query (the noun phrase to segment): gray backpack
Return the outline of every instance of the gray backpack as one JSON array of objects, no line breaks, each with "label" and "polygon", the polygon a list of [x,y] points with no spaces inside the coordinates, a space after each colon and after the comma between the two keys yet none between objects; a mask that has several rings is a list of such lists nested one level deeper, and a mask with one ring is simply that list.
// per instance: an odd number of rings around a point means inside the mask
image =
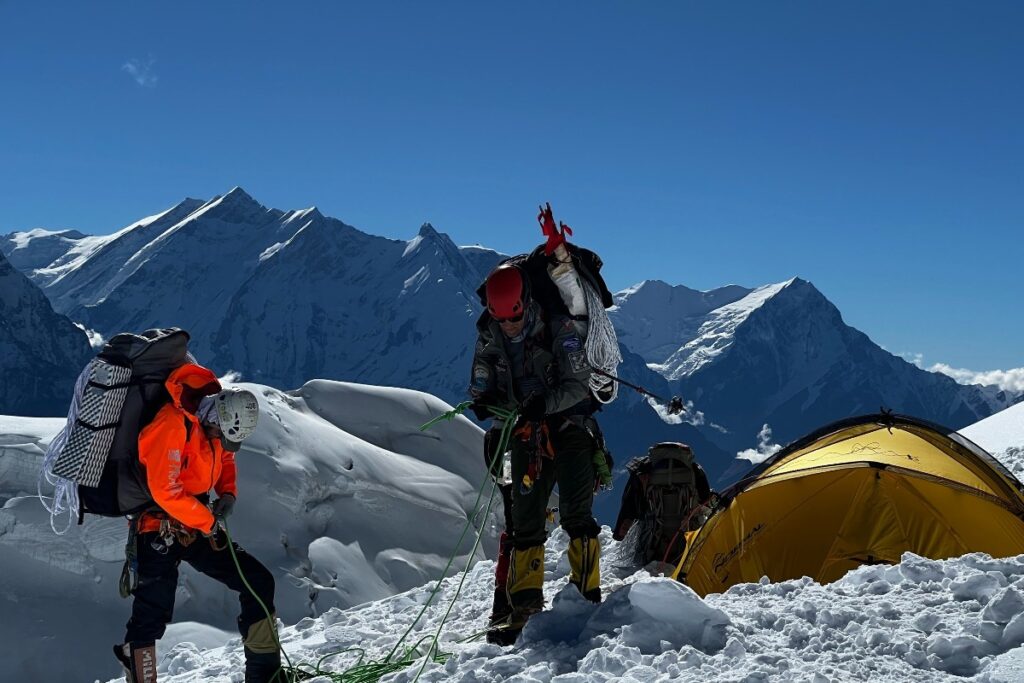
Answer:
[{"label": "gray backpack", "polygon": [[644,489],[646,497],[646,511],[641,523],[641,546],[648,562],[653,560],[674,563],[681,557],[686,541],[684,532],[700,527],[694,513],[700,504],[693,452],[688,445],[674,442],[661,442],[649,448],[647,463]]},{"label": "gray backpack", "polygon": [[148,329],[140,335],[125,333],[114,336],[83,371],[65,430],[50,446],[56,453],[51,474],[77,485],[80,524],[85,513],[107,516],[120,516],[140,511],[153,505],[145,475],[139,462],[138,439],[141,431],[170,398],[163,384],[170,373],[190,359],[187,349],[189,334],[179,328]]}]

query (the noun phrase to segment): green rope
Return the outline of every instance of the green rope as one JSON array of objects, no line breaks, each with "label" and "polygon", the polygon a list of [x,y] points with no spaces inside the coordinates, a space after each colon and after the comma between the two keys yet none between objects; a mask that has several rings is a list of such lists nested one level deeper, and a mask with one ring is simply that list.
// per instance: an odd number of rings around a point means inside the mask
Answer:
[{"label": "green rope", "polygon": [[460,415],[472,405],[473,401],[467,401],[459,404],[450,411],[448,411],[432,419],[420,427],[420,431],[426,431],[437,424],[443,421],[450,421]]},{"label": "green rope", "polygon": [[[282,665],[275,673],[272,680],[282,671],[286,673],[293,669],[290,659],[281,645],[277,632],[276,620],[262,600],[246,578],[242,569],[225,519],[220,519],[219,524],[224,531],[229,551],[239,576],[246,588],[262,609],[270,625],[276,646],[283,656],[287,664],[287,668]],[[288,679],[288,683],[304,680],[302,678],[298,678],[293,675]]]},{"label": "green rope", "polygon": [[[441,632],[460,594],[483,536],[482,531],[478,532],[455,592],[434,634],[422,637],[412,646],[403,650],[400,656],[395,657],[401,645],[413,630],[439,592],[443,580],[455,559],[466,535],[481,511],[481,502],[489,477],[485,477],[479,489],[470,515],[451,556],[426,601],[415,618],[384,659],[366,661],[366,651],[357,647],[324,654],[314,665],[303,663],[293,666],[282,646],[274,628],[275,642],[287,662],[276,673],[285,673],[285,683],[293,683],[317,676],[326,677],[334,683],[376,683],[384,675],[402,670],[412,665],[422,657],[423,661],[412,683],[418,680],[430,660],[441,665],[447,661],[452,653],[441,652],[438,643]],[[507,449],[517,416],[516,412],[488,406],[492,414],[505,421],[494,458],[489,464],[489,471],[493,472],[497,460]],[[262,608],[271,624],[275,624],[274,618],[244,576],[226,525],[222,523],[234,563],[243,583]],[[327,660],[350,653],[359,653],[355,663],[343,672],[327,672],[321,668]],[[450,421],[464,412],[473,402],[466,401],[420,427],[423,432],[442,421]],[[492,506],[498,481],[492,477],[490,494],[484,508],[481,524],[485,523]],[[484,631],[456,642],[469,642],[483,635]],[[424,654],[419,649],[421,644],[428,640],[432,641]]]}]

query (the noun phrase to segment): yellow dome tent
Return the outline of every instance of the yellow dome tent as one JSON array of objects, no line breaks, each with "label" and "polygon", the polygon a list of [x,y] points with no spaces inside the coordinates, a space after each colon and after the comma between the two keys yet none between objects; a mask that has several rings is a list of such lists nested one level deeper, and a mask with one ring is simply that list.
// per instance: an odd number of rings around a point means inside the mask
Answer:
[{"label": "yellow dome tent", "polygon": [[823,428],[795,442],[756,467],[743,479],[724,492],[716,511],[698,531],[688,533],[688,546],[673,575],[702,595],[721,592],[737,583],[756,582],[763,576],[778,581],[808,576],[824,584],[863,564],[896,563],[906,551],[937,560],[978,551],[1000,558],[1024,553],[1024,496],[1021,483],[987,452],[954,431],[918,419],[884,414],[846,419]]}]

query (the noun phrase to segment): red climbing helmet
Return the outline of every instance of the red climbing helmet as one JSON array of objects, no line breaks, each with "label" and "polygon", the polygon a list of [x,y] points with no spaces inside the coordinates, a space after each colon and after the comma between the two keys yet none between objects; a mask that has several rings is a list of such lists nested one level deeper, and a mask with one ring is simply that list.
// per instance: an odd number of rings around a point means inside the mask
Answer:
[{"label": "red climbing helmet", "polygon": [[520,269],[512,264],[501,264],[487,278],[485,288],[488,311],[497,322],[515,322],[523,317],[528,299],[528,293],[525,279]]}]

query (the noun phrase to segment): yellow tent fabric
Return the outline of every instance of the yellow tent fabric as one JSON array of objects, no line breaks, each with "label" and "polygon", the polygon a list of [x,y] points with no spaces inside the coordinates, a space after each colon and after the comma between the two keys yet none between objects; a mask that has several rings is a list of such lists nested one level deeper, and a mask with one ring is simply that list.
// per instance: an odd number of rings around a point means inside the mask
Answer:
[{"label": "yellow tent fabric", "polygon": [[674,575],[702,595],[723,591],[734,584],[758,581],[763,575],[777,581],[808,576],[824,584],[863,564],[896,563],[907,550],[937,560],[978,551],[1001,557],[1024,553],[1024,496],[1021,485],[996,459],[954,431],[913,418],[886,414],[839,421],[795,442],[755,469],[745,478],[723,493],[718,509],[690,541]]}]

